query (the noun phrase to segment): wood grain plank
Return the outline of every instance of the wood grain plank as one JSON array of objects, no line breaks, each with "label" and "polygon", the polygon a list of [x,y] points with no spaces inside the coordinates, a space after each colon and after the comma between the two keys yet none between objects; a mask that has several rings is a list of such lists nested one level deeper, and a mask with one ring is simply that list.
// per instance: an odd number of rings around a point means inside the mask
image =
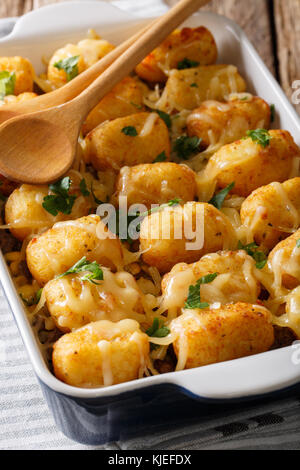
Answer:
[{"label": "wood grain plank", "polygon": [[[277,34],[277,53],[279,60],[279,70],[281,83],[288,97],[292,100],[292,96],[295,91],[292,87],[293,82],[300,79],[300,63],[299,59],[300,55],[300,4],[299,0],[274,0],[275,21]],[[300,104],[294,106],[300,115]],[[298,92],[298,97],[300,96]]]}]

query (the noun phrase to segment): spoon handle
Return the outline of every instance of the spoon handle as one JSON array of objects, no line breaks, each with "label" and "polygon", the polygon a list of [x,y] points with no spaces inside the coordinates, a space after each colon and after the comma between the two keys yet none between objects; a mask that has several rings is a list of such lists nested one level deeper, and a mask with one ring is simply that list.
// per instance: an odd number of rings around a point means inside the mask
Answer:
[{"label": "spoon handle", "polygon": [[175,29],[192,14],[211,0],[182,0],[160,18],[141,36],[137,39],[135,43],[128,48],[114,63],[83,92],[73,100],[69,104],[77,115],[77,119],[83,122],[86,116],[110,90],[133,70],[135,66],[139,64],[142,59],[154,49]]}]

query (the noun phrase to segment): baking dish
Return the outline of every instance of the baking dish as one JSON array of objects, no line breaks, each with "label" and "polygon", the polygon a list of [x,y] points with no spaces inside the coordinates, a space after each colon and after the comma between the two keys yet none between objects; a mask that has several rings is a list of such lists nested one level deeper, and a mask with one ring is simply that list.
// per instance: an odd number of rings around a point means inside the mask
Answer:
[{"label": "baking dish", "polygon": [[[296,351],[293,346],[236,360],[184,371],[145,378],[135,381],[98,389],[82,389],[69,386],[56,379],[48,369],[41,353],[36,339],[27,319],[23,306],[15,289],[5,262],[1,255],[0,262],[0,275],[2,284],[37,376],[59,427],[70,437],[84,443],[99,444],[115,438],[121,433],[120,420],[121,415],[123,429],[130,425],[137,426],[133,416],[139,416],[142,420],[142,414],[155,403],[175,403],[180,393],[205,402],[211,401],[224,403],[224,400],[249,399],[284,389],[300,382],[300,367],[293,358]],[[31,60],[37,73],[43,72],[42,56],[48,57],[56,49],[67,42],[77,41],[85,36],[88,29],[93,28],[105,38],[114,43],[119,43],[139,28],[150,19],[139,19],[103,2],[86,1],[59,4],[46,7],[26,15],[18,20],[12,32],[4,38],[0,39],[0,55],[23,55]],[[278,113],[274,127],[289,130],[300,146],[300,124],[298,115],[239,27],[231,21],[219,15],[200,12],[187,21],[185,25],[192,26],[205,25],[213,33],[219,48],[219,62],[235,64],[247,81],[249,91],[262,96],[267,102],[275,104]]]}]

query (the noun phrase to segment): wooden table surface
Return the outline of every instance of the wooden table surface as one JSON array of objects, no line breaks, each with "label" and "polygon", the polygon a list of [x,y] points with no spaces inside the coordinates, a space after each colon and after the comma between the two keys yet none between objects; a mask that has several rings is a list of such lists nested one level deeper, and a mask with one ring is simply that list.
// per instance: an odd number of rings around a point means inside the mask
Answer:
[{"label": "wooden table surface", "polygon": [[[212,0],[210,5],[205,8],[220,13],[236,21],[244,30],[271,71],[280,82],[290,100],[294,91],[292,85],[295,80],[300,80],[300,0]],[[63,0],[0,0],[0,17],[19,16],[33,9],[46,5],[59,2]],[[300,104],[294,105],[300,115]],[[172,0],[166,0],[166,3],[172,3]]]}]

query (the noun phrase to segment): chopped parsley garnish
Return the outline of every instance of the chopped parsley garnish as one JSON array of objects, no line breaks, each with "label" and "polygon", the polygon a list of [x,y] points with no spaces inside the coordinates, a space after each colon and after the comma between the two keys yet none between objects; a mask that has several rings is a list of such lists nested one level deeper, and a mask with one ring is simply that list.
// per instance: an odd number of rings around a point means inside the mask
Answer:
[{"label": "chopped parsley garnish", "polygon": [[210,274],[203,277],[198,280],[195,285],[190,285],[189,287],[189,291],[187,300],[184,308],[189,309],[204,309],[209,307],[209,304],[205,302],[201,302],[200,291],[200,289],[201,285],[206,284],[213,282],[218,275],[218,273],[213,273],[215,274]]},{"label": "chopped parsley garnish", "polygon": [[131,101],[130,104],[135,107],[135,108],[140,110],[143,109],[143,106],[139,104],[137,104]]},{"label": "chopped parsley garnish", "polygon": [[160,321],[158,317],[154,318],[152,326],[150,328],[146,330],[146,334],[151,337],[155,337],[159,338],[166,337],[169,333],[170,335],[170,329],[164,325],[163,321]]},{"label": "chopped parsley garnish", "polygon": [[86,259],[86,257],[83,257],[68,270],[64,273],[55,277],[57,279],[64,277],[70,274],[77,274],[82,272],[86,272],[87,274],[81,278],[81,280],[90,282],[94,284],[99,284],[95,281],[99,281],[103,280],[103,272],[99,264],[95,261],[91,262]]},{"label": "chopped parsley garnish", "polygon": [[80,185],[79,185],[81,193],[86,197],[90,195],[90,191],[88,191],[86,183],[86,181],[84,178],[80,181]]},{"label": "chopped parsley garnish", "polygon": [[165,151],[164,151],[158,155],[153,162],[153,163],[162,162],[166,161],[167,159],[167,157]]},{"label": "chopped parsley garnish", "polygon": [[16,76],[15,72],[4,71],[0,71],[0,97],[2,100],[5,96],[14,94],[15,85],[16,81]]},{"label": "chopped parsley garnish", "polygon": [[275,120],[276,114],[276,109],[274,104],[271,104],[270,108],[271,112],[271,122],[272,124]]},{"label": "chopped parsley garnish", "polygon": [[196,61],[186,58],[185,57],[182,61],[178,62],[177,69],[180,70],[192,68],[199,66],[201,64],[197,61]]},{"label": "chopped parsley garnish", "polygon": [[55,194],[49,195],[44,197],[42,205],[44,209],[54,216],[55,216],[60,212],[66,214],[71,214],[74,203],[77,196],[75,195],[69,195],[69,191],[71,183],[70,177],[65,177],[55,183],[49,185],[49,189]]},{"label": "chopped parsley garnish", "polygon": [[80,56],[71,56],[73,57],[66,58],[54,63],[54,67],[55,67],[60,70],[64,70],[66,73],[68,83],[70,81],[77,76],[79,72],[78,68],[78,64]]},{"label": "chopped parsley garnish", "polygon": [[91,193],[96,204],[104,204],[104,202],[98,199],[95,194],[93,188],[93,184],[92,182],[91,189]]},{"label": "chopped parsley garnish", "polygon": [[138,133],[135,127],[131,126],[126,126],[128,127],[124,127],[121,131],[123,133],[128,136],[134,137],[138,135]]},{"label": "chopped parsley garnish", "polygon": [[247,137],[249,137],[253,140],[252,141],[257,143],[263,147],[264,148],[265,148],[270,144],[270,140],[272,139],[271,135],[270,135],[268,130],[264,129],[258,129],[254,130],[251,130],[247,131]]},{"label": "chopped parsley garnish", "polygon": [[160,110],[155,110],[155,111],[159,116],[165,123],[169,130],[170,128],[171,130],[172,124],[171,118],[169,114],[164,112]]},{"label": "chopped parsley garnish", "polygon": [[198,84],[197,83],[193,83],[189,86],[191,87],[198,88]]},{"label": "chopped parsley garnish", "polygon": [[255,242],[252,243],[247,245],[243,245],[240,240],[238,244],[238,249],[246,251],[248,255],[252,257],[255,260],[256,264],[256,268],[260,270],[264,268],[266,266],[267,262],[267,258],[264,252],[260,251],[258,251],[259,247]]},{"label": "chopped parsley garnish", "polygon": [[244,101],[248,100],[248,96],[244,96],[243,98],[240,98],[240,101]]},{"label": "chopped parsley garnish", "polygon": [[181,201],[181,199],[179,198],[174,198],[166,203],[159,205],[159,206],[149,210],[149,211],[143,213],[138,217],[146,217],[146,216],[159,211],[168,207],[172,207],[178,205]]},{"label": "chopped parsley garnish", "polygon": [[209,202],[209,204],[211,204],[220,210],[221,209],[226,198],[230,191],[234,188],[235,184],[235,182],[233,182],[225,188],[214,196]]},{"label": "chopped parsley garnish", "polygon": [[28,307],[38,304],[40,300],[43,288],[41,288],[36,292],[35,296],[28,299],[26,299],[21,293],[20,296],[25,305]]},{"label": "chopped parsley garnish", "polygon": [[202,140],[203,139],[196,137],[198,136],[190,137],[189,137],[185,135],[178,137],[175,142],[173,148],[173,150],[177,153],[178,157],[186,160],[193,154],[195,154],[199,152],[199,146]]},{"label": "chopped parsley garnish", "polygon": [[300,239],[298,239],[296,243],[297,248],[300,248]]}]

